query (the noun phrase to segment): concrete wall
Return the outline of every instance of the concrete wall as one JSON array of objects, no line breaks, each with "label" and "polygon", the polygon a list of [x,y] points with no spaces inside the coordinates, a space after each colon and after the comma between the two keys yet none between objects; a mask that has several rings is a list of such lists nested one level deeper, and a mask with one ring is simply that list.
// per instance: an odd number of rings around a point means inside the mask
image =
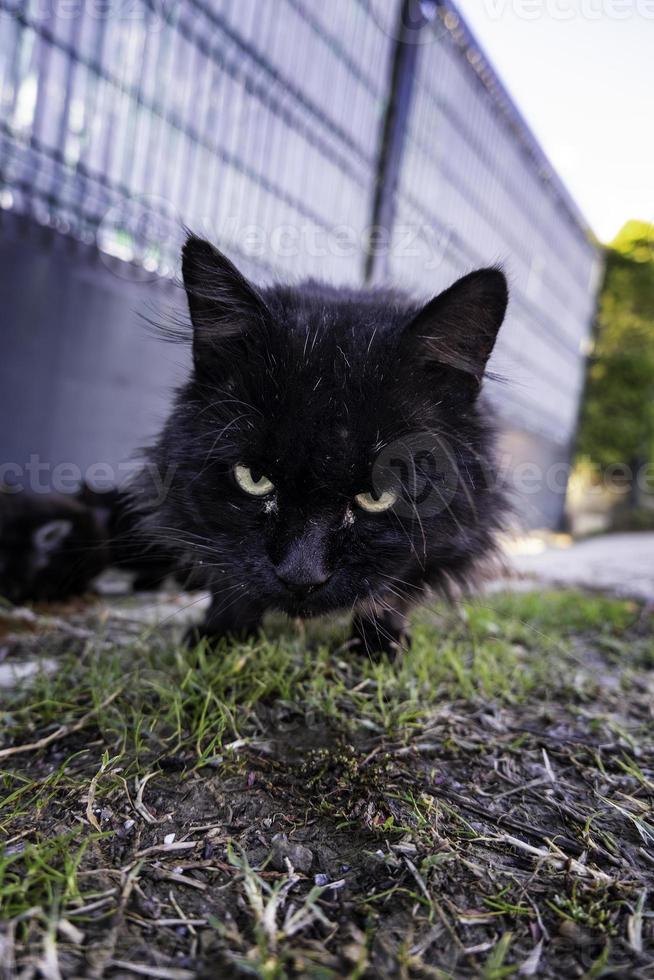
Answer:
[{"label": "concrete wall", "polygon": [[189,365],[189,349],[157,339],[138,313],[167,315],[173,308],[181,309],[184,301],[182,290],[167,281],[139,282],[130,277],[130,267],[116,262],[113,272],[108,258],[70,239],[13,216],[3,215],[0,225],[0,266],[2,335],[0,365],[0,462],[5,463],[23,467],[34,453],[51,466],[69,462],[84,470],[97,463],[107,463],[120,475],[126,471],[120,466],[155,434],[165,416],[171,390],[184,377]]}]

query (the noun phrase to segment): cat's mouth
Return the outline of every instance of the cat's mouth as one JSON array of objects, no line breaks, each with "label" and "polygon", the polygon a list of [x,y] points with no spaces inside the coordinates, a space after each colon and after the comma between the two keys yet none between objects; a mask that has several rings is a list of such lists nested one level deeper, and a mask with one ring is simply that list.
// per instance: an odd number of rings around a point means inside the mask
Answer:
[{"label": "cat's mouth", "polygon": [[292,617],[309,618],[321,615],[339,608],[339,604],[332,595],[330,599],[330,590],[325,585],[304,595],[278,594],[276,603],[281,611]]}]

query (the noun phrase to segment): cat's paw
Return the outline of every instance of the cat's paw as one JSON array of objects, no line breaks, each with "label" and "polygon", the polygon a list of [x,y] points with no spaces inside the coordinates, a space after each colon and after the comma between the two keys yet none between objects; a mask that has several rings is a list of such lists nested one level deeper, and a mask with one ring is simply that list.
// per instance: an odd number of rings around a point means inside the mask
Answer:
[{"label": "cat's paw", "polygon": [[406,630],[400,630],[381,620],[364,617],[354,617],[352,624],[350,643],[352,648],[372,659],[380,659],[385,655],[392,661],[406,648],[408,641],[408,635]]}]

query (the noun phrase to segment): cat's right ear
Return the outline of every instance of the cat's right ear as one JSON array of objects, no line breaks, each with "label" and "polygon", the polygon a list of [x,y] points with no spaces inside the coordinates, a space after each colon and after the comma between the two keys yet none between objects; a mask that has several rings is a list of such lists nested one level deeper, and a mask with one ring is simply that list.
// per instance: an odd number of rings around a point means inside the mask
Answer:
[{"label": "cat's right ear", "polygon": [[267,311],[264,301],[254,286],[243,276],[232,262],[210,243],[194,235],[189,235],[182,249],[182,272],[193,329],[193,352],[196,368],[219,355],[226,342],[235,340],[245,335],[249,328],[266,317]]},{"label": "cat's right ear", "polygon": [[408,359],[417,360],[425,367],[440,367],[456,371],[462,383],[471,382],[467,385],[472,393],[477,393],[507,309],[508,290],[506,277],[499,267],[483,268],[464,276],[425,305],[405,330],[402,342]]}]

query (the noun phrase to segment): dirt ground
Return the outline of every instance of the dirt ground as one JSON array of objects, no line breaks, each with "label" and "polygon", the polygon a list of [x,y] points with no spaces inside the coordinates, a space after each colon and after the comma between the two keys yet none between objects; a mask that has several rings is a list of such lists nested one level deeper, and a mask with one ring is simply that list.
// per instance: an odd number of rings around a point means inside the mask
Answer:
[{"label": "dirt ground", "polygon": [[654,978],[654,770],[653,705],[654,629],[646,609],[635,602],[577,593],[538,593],[490,597],[452,609],[436,606],[417,615],[412,649],[396,662],[373,663],[345,648],[345,623],[270,624],[265,639],[216,651],[181,649],[179,622],[195,612],[202,597],[87,602],[29,612],[6,610],[0,621],[3,688],[0,760],[0,957],[2,977],[158,977],[170,980],[225,977],[577,977]]}]

